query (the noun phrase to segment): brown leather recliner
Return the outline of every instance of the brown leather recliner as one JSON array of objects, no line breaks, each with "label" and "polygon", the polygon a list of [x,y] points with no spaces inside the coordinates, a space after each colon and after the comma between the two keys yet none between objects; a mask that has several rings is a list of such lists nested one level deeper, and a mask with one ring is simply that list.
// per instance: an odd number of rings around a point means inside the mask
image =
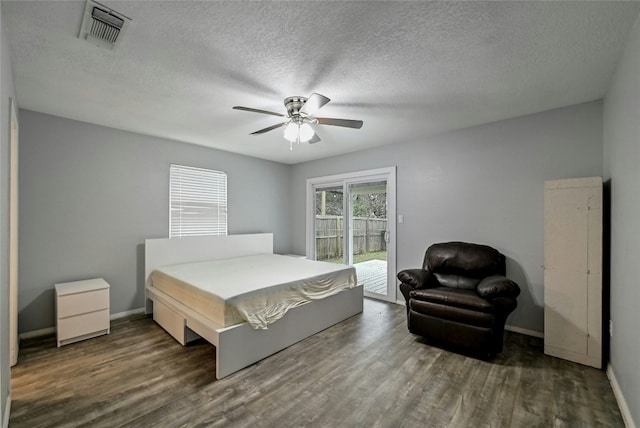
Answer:
[{"label": "brown leather recliner", "polygon": [[505,257],[490,246],[459,242],[437,243],[427,248],[422,269],[410,269],[399,272],[397,276],[401,282],[400,289],[407,302],[407,313],[409,332],[425,337],[433,342],[474,353],[484,357],[491,357],[502,351],[503,345],[504,326],[508,315],[517,307],[516,297],[520,294],[520,289],[516,283],[505,277]]}]

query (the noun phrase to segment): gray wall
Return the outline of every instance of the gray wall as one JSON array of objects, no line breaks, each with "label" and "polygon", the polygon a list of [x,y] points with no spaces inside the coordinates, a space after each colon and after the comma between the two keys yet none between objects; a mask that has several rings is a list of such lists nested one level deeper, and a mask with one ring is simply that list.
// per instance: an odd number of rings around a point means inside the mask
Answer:
[{"label": "gray wall", "polygon": [[508,320],[508,324],[537,332],[543,330],[543,180],[602,175],[602,106],[599,101],[451,132],[417,142],[391,145],[338,157],[300,164],[293,166],[291,182],[292,204],[292,252],[305,254],[305,182],[307,178],[397,165],[397,213],[404,215],[404,223],[397,226],[397,270],[421,266],[426,246],[439,241],[458,240],[482,243],[494,246],[506,255],[508,274],[521,285],[522,291],[518,308]]},{"label": "gray wall", "polygon": [[610,365],[636,425],[640,424],[640,332],[638,328],[638,304],[640,300],[640,154],[640,19],[631,33],[623,56],[604,103],[604,179],[609,181],[611,198],[610,311],[614,327],[610,345]]},{"label": "gray wall", "polygon": [[19,261],[20,288],[19,293],[19,328],[21,333],[54,326],[54,283],[102,276],[111,286],[111,314],[143,307],[144,303],[143,267],[144,263],[143,243],[146,238],[168,237],[168,206],[169,164],[173,163],[222,170],[228,173],[229,233],[274,232],[275,252],[289,252],[290,236],[288,203],[289,166],[183,143],[146,136],[29,111],[21,110],[20,160],[19,171],[20,188]]},{"label": "gray wall", "polygon": [[10,98],[15,99],[15,93],[12,68],[7,40],[5,35],[0,1],[0,134],[0,318],[0,424],[7,415],[4,414],[10,390],[10,373],[9,320],[9,277],[8,273],[9,259],[9,224],[8,220],[9,208],[9,148]]}]

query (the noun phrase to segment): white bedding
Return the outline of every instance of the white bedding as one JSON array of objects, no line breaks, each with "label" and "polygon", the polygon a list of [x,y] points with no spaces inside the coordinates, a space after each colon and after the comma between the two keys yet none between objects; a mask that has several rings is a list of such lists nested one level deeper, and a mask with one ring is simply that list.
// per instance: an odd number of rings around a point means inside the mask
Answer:
[{"label": "white bedding", "polygon": [[150,276],[152,286],[165,293],[194,310],[221,327],[229,326],[247,321],[255,329],[266,329],[268,325],[283,317],[287,310],[314,300],[321,299],[357,285],[355,267],[271,254],[255,255],[218,260],[167,266],[154,270]]}]

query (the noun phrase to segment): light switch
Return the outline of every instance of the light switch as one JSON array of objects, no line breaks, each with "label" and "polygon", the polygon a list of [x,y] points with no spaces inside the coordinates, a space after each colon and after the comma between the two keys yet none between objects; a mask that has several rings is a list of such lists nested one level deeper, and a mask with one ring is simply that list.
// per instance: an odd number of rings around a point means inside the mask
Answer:
[{"label": "light switch", "polygon": [[399,224],[403,224],[404,222],[404,216],[402,215],[398,215],[398,222]]}]

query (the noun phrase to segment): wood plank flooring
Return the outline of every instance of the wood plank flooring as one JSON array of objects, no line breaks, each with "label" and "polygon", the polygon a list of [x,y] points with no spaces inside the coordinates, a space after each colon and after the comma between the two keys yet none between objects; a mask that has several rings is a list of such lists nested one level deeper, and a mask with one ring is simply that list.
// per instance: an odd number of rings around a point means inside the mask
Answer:
[{"label": "wood plank flooring", "polygon": [[605,372],[543,355],[542,340],[507,332],[504,352],[492,361],[486,362],[433,347],[407,331],[404,307],[366,299],[363,313],[307,339],[223,380],[215,380],[215,355],[213,346],[201,340],[183,348],[148,317],[136,316],[112,322],[112,334],[57,348],[53,336],[21,342],[18,366],[12,369],[12,401],[10,427],[193,427],[583,427],[624,427],[623,422]]}]

